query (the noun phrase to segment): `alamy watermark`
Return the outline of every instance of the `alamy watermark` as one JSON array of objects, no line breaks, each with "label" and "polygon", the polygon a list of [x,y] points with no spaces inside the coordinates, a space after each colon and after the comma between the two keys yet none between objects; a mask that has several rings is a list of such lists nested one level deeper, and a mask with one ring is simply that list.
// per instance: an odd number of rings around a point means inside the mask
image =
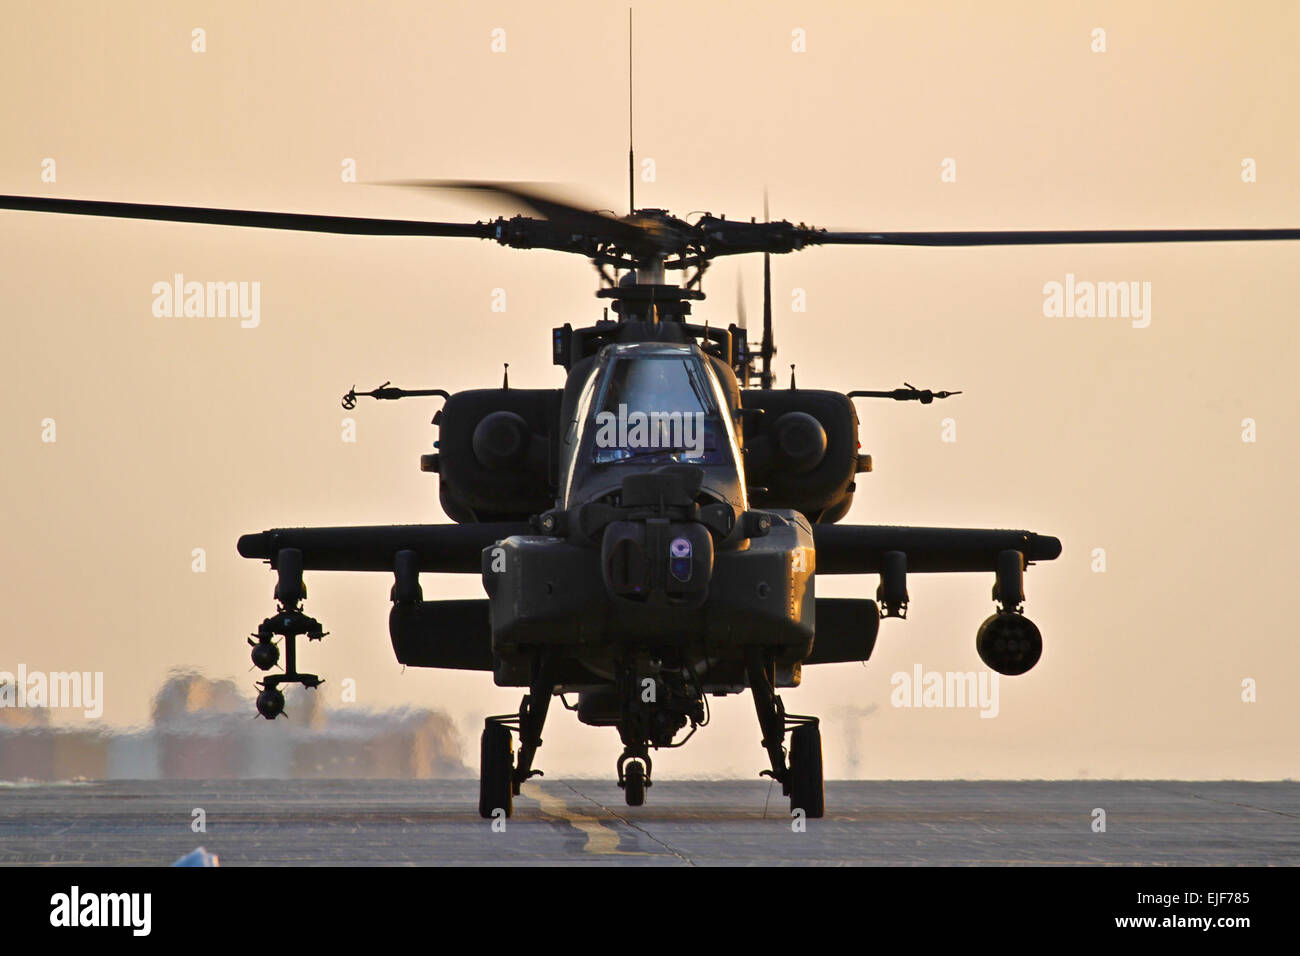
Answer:
[{"label": "alamy watermark", "polygon": [[97,719],[102,716],[104,700],[103,690],[104,672],[54,672],[28,671],[26,664],[19,664],[17,674],[0,670],[0,708],[80,708],[87,719]]},{"label": "alamy watermark", "polygon": [[898,708],[966,708],[979,709],[981,718],[995,718],[999,712],[999,675],[990,671],[968,672],[923,671],[922,665],[917,663],[910,672],[898,671],[891,676],[891,705]]},{"label": "alamy watermark", "polygon": [[162,281],[154,283],[151,290],[154,296],[152,312],[155,317],[166,318],[184,317],[201,318],[214,318],[239,317],[241,328],[256,328],[260,323],[260,281],[234,281],[185,281],[183,274],[176,273],[170,282]]},{"label": "alamy watermark", "polygon": [[705,450],[705,416],[703,412],[628,411],[626,404],[619,404],[617,412],[603,411],[596,415],[596,445],[601,448],[632,449],[664,449],[684,451],[686,458],[701,458]]},{"label": "alamy watermark", "polygon": [[1132,319],[1132,328],[1147,328],[1151,322],[1151,282],[1121,282],[1077,280],[1073,273],[1067,273],[1064,283],[1053,280],[1046,283],[1042,290],[1044,296],[1043,315],[1047,317],[1116,318]]},{"label": "alamy watermark", "polygon": [[152,895],[148,892],[83,892],[75,883],[67,893],[56,893],[50,897],[51,910],[49,920],[51,927],[62,928],[92,927],[99,928],[129,928],[136,937],[150,936]]}]

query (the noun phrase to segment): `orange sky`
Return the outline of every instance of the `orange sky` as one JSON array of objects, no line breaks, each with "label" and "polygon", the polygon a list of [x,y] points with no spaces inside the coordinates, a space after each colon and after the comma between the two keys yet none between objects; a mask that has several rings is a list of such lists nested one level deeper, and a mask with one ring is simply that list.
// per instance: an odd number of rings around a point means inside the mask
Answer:
[{"label": "orange sky", "polygon": [[[890,706],[893,672],[979,669],[973,633],[991,609],[989,575],[912,578],[910,620],[885,623],[872,663],[809,669],[789,708],[823,715],[827,775],[997,777],[1109,776],[1286,777],[1297,772],[1296,484],[1298,243],[1248,245],[812,250],[773,261],[779,368],[796,361],[804,387],[964,389],[944,405],[860,403],[863,445],[878,469],[862,478],[850,521],[1030,528],[1064,540],[1061,560],[1030,570],[1026,591],[1047,648],[1036,671],[1001,683],[1000,716]],[[238,534],[281,525],[442,521],[434,481],[416,466],[433,439],[431,402],[359,405],[356,444],[341,442],[339,397],[350,385],[461,388],[498,384],[503,360],[516,387],[558,387],[547,344],[551,326],[596,319],[595,274],[582,260],[464,240],[372,239],[0,212],[5,482],[0,669],[103,670],[108,722],[145,721],[151,693],[177,665],[251,684],[243,638],[271,609],[271,573],[234,553]],[[736,2],[637,7],[637,157],[654,159],[656,181],[638,184],[639,205],[755,216],[767,187],[775,216],[856,229],[1300,226],[1299,9],[1292,4],[1021,3],[753,4]],[[358,215],[470,220],[501,208],[339,181],[342,161],[356,159],[359,179],[469,177],[570,182],[597,207],[625,204],[625,8],[615,4],[213,4],[178,8],[162,2],[97,6],[33,4],[8,11],[0,49],[0,192]],[[447,709],[473,742],[484,715],[514,708],[520,691],[493,687],[490,676],[400,669],[388,645],[388,578],[315,573],[307,609],[333,632],[302,661],[338,686],[353,677],[361,706],[432,705]],[[755,775],[765,764],[749,699],[714,700],[714,725],[655,764],[658,775]],[[1070,273],[1083,280],[1151,282],[1152,323],[1043,316],[1043,286]],[[261,322],[154,317],[152,286],[178,273],[195,280],[260,282]],[[552,773],[612,773],[619,741],[556,708],[538,764]],[[715,265],[696,316],[731,321],[739,268],[755,314],[761,264],[756,259]],[[473,596],[477,580],[425,577],[425,596]],[[871,596],[874,578],[822,581],[823,596]],[[207,549],[207,572],[191,573],[191,549]],[[1092,549],[1106,549],[1107,573],[1090,571]],[[1258,702],[1241,702],[1242,680],[1258,681]],[[57,443],[41,442],[42,419],[56,419]],[[1107,52],[1091,53],[1093,28],[1106,30]],[[806,290],[807,313],[791,313],[793,289]],[[957,442],[939,440],[945,417],[956,419]],[[957,182],[940,182],[943,159],[956,160]],[[41,182],[42,159],[56,160],[57,182]],[[193,28],[206,30],[206,53],[191,52]],[[1240,180],[1245,157],[1256,160],[1258,182]],[[506,52],[491,52],[492,29],[505,29]],[[496,288],[507,290],[507,312],[490,311]],[[1257,421],[1258,441],[1241,442],[1246,417]],[[793,30],[805,30],[807,53],[791,51]]]}]

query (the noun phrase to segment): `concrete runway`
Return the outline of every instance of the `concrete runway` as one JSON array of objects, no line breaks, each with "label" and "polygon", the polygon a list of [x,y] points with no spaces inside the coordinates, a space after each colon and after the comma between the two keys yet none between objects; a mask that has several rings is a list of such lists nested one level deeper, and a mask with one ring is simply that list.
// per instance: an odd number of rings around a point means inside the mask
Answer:
[{"label": "concrete runway", "polygon": [[[70,784],[0,785],[0,864],[167,864],[202,844],[228,865],[475,864],[713,865],[782,864],[957,865],[1076,864],[1300,864],[1300,783],[1140,781],[977,782],[833,781],[826,783],[827,816],[793,833],[786,799],[767,780],[702,782],[663,779],[650,789],[645,807],[631,809],[612,781],[544,780],[528,783],[502,833],[477,816],[477,781],[122,781]],[[1106,833],[1092,832],[1094,807],[1106,810]],[[206,833],[190,829],[196,807],[206,813]]]}]

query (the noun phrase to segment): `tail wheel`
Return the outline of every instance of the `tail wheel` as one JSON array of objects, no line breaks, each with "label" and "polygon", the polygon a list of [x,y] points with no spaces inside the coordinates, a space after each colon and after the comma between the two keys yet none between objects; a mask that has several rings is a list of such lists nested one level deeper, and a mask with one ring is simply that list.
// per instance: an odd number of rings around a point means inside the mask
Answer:
[{"label": "tail wheel", "polygon": [[824,814],[824,800],[822,750],[819,724],[808,722],[791,730],[789,762],[791,811],[802,810],[808,819],[821,818]]},{"label": "tail wheel", "polygon": [[512,736],[509,730],[499,723],[487,722],[481,737],[479,813],[484,818],[492,818],[496,810],[503,810],[506,817],[511,817],[513,809],[513,786],[514,752]]},{"label": "tail wheel", "polygon": [[624,786],[626,803],[630,806],[640,806],[644,804],[646,793],[646,773],[644,764],[637,760],[628,762],[625,772]]}]

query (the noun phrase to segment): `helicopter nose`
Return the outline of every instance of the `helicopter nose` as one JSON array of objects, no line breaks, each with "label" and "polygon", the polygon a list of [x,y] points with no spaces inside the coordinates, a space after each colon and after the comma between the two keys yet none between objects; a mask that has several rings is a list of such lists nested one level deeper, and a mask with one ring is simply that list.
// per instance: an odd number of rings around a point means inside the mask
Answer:
[{"label": "helicopter nose", "polygon": [[637,597],[649,592],[649,570],[641,542],[635,534],[618,534],[612,540],[606,531],[607,553],[602,556],[606,587],[611,594],[627,597]]},{"label": "helicopter nose", "polygon": [[649,519],[615,521],[606,527],[602,541],[602,572],[607,592],[614,599],[691,606],[699,606],[707,599],[713,567],[713,539],[707,527],[698,522]]}]

